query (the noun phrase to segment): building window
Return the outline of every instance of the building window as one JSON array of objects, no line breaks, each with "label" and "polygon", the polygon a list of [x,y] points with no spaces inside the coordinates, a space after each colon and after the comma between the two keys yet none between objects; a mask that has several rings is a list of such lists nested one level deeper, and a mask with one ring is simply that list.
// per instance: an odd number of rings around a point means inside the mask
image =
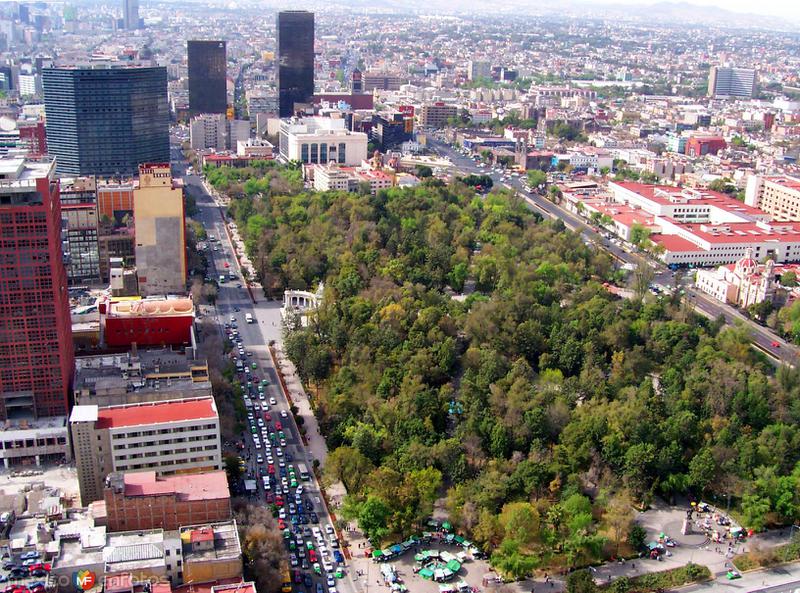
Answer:
[{"label": "building window", "polygon": [[346,144],[344,143],[339,143],[338,152],[338,163],[343,164],[346,162]]},{"label": "building window", "polygon": [[318,161],[322,164],[327,164],[328,160],[328,145],[324,143],[320,145],[320,161]]},{"label": "building window", "polygon": [[304,164],[309,162],[309,148],[308,144],[305,143],[301,145],[301,160]]},{"label": "building window", "polygon": [[317,164],[319,161],[318,148],[318,144],[316,143],[312,143],[311,146],[311,151],[310,162],[313,164]]}]

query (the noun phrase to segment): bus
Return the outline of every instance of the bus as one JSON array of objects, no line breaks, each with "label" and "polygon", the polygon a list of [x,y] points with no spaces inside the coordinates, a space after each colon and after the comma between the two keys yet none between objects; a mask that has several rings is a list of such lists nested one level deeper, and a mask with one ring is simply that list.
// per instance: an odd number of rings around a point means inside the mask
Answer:
[{"label": "bus", "polygon": [[282,593],[292,593],[292,584],[291,575],[288,563],[286,560],[281,562],[281,566],[282,584],[281,589]]},{"label": "bus", "polygon": [[303,463],[299,463],[297,466],[298,472],[300,477],[302,481],[307,481],[310,479],[307,466]]},{"label": "bus", "polygon": [[245,320],[247,324],[252,324],[253,322],[253,318],[252,314],[248,313],[246,313],[245,316]]}]

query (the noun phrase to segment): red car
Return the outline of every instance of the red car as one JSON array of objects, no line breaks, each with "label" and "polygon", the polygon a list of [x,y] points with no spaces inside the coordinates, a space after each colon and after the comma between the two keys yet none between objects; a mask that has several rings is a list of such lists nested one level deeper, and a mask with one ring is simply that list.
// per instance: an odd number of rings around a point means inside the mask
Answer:
[{"label": "red car", "polygon": [[276,496],[275,500],[275,504],[279,507],[283,507],[284,505],[283,497],[281,496]]},{"label": "red car", "polygon": [[275,499],[274,494],[271,492],[267,492],[265,497],[266,503],[270,504],[274,503]]},{"label": "red car", "polygon": [[33,564],[28,567],[30,572],[32,572],[36,570],[45,570],[46,572],[50,572],[51,570],[51,564],[47,563],[35,563],[37,564]]},{"label": "red car", "polygon": [[275,473],[275,469],[273,464],[269,464],[271,465],[268,465],[268,470],[269,474],[273,474]]},{"label": "red car", "polygon": [[224,265],[225,268],[229,268],[230,266],[229,262],[225,262]]},{"label": "red car", "polygon": [[278,526],[280,530],[282,530],[286,529],[286,524],[284,520],[282,519],[278,519]]},{"label": "red car", "polygon": [[780,343],[776,341],[772,341],[771,344],[772,347],[776,348],[780,348]]},{"label": "red car", "polygon": [[312,549],[308,551],[309,561],[309,562],[314,563],[318,562],[317,558],[317,554],[315,550]]},{"label": "red car", "polygon": [[270,422],[272,421],[271,414],[265,411],[264,416],[265,421]]},{"label": "red car", "polygon": [[282,424],[280,421],[276,421],[275,424],[275,426],[276,430],[281,431],[282,429]]}]

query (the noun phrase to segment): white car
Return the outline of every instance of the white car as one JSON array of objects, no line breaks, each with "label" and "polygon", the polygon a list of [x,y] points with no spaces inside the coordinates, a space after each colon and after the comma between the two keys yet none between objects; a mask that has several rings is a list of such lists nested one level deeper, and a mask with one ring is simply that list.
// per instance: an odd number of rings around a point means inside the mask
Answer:
[{"label": "white car", "polygon": [[288,414],[286,410],[281,410],[280,412],[280,416],[283,418],[287,418],[288,416]]},{"label": "white car", "polygon": [[336,533],[331,525],[326,525],[325,528],[326,533],[332,536]]},{"label": "white car", "polygon": [[276,448],[275,452],[278,457],[283,457],[283,452],[281,448],[279,447],[277,448]]},{"label": "white car", "polygon": [[322,563],[323,567],[326,572],[331,572],[333,571],[333,567],[332,563],[328,560],[324,558]]},{"label": "white car", "polygon": [[254,440],[254,445],[257,450],[261,449],[262,447],[260,440]]},{"label": "white car", "polygon": [[264,460],[261,454],[258,454],[256,460],[257,463],[259,464],[263,464]]},{"label": "white car", "polygon": [[276,398],[272,397],[270,397],[269,402],[272,405],[277,405],[277,403]]}]

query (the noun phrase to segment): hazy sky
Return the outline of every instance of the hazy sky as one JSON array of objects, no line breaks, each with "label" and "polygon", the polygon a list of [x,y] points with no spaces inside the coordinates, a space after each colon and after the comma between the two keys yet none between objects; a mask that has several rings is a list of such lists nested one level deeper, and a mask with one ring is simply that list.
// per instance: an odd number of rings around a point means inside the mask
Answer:
[{"label": "hazy sky", "polygon": [[[683,0],[689,3],[708,6],[715,6],[738,12],[782,16],[788,16],[796,18],[800,17],[800,1],[796,0],[759,0],[757,3],[752,0]],[[590,3],[599,2],[605,3],[610,2],[614,3],[617,2],[642,6],[655,3],[652,1],[643,2],[640,0],[584,0]]]}]

